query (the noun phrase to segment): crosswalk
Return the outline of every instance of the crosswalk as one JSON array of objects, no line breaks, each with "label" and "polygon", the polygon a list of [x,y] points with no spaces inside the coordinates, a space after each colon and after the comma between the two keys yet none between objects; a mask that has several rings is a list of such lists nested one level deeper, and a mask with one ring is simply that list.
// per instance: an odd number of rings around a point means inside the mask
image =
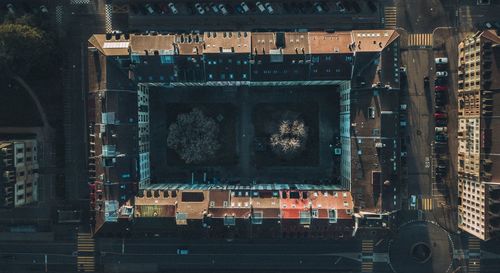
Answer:
[{"label": "crosswalk", "polygon": [[420,47],[425,46],[423,47],[428,47],[433,45],[433,37],[432,33],[420,33],[416,34],[409,34],[408,37],[408,46],[411,47]]},{"label": "crosswalk", "polygon": [[110,4],[105,4],[105,29],[107,33],[111,33],[113,29],[112,26],[112,16],[113,6]]},{"label": "crosswalk", "polygon": [[369,273],[373,271],[373,246],[374,248],[373,240],[362,240],[362,272],[365,273]]},{"label": "crosswalk", "polygon": [[396,7],[392,6],[390,6],[384,8],[384,21],[385,28],[394,28],[396,27],[397,19],[397,11]]},{"label": "crosswalk", "polygon": [[95,242],[90,233],[78,233],[77,244],[77,270],[80,272],[95,272]]},{"label": "crosswalk", "polygon": [[432,198],[422,198],[421,201],[421,209],[425,211],[427,210],[428,211],[432,210],[433,208],[434,203]]},{"label": "crosswalk", "polygon": [[468,271],[469,273],[480,272],[480,259],[481,245],[481,241],[477,238],[473,236],[469,236],[468,241],[469,258],[468,263]]}]

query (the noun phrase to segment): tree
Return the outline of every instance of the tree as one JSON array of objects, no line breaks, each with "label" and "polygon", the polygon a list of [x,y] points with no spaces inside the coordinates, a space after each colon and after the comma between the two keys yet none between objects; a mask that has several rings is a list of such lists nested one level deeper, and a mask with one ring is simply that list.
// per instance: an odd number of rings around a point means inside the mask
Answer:
[{"label": "tree", "polygon": [[14,23],[5,23],[0,25],[0,70],[12,73],[22,76],[29,75],[33,69],[46,70],[50,63],[53,63],[51,56],[54,56],[53,51],[54,49],[52,40],[48,38],[47,34],[42,30],[29,25]]},{"label": "tree", "polygon": [[295,156],[300,152],[304,150],[308,135],[308,129],[302,119],[282,119],[279,123],[275,128],[275,133],[271,134],[270,139],[270,145],[273,152],[277,155],[286,158],[291,158]]},{"label": "tree", "polygon": [[194,108],[191,112],[178,115],[176,122],[170,125],[167,140],[167,146],[176,151],[183,160],[187,163],[201,163],[213,157],[220,147],[220,144],[218,140],[219,128],[218,124],[212,118],[205,116],[203,112],[198,108]]}]

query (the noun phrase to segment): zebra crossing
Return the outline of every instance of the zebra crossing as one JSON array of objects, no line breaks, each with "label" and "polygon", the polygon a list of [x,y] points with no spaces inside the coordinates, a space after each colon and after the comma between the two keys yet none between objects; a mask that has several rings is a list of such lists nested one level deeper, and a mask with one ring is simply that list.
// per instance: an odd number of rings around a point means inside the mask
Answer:
[{"label": "zebra crossing", "polygon": [[77,270],[80,272],[95,272],[95,242],[90,233],[78,233],[77,242]]},{"label": "zebra crossing", "polygon": [[394,28],[396,27],[397,19],[397,8],[393,6],[389,6],[384,8],[384,15],[383,22],[385,26],[385,28]]},{"label": "zebra crossing", "polygon": [[55,9],[55,13],[56,23],[59,25],[61,25],[63,20],[63,6],[59,5],[58,6],[57,5]]},{"label": "zebra crossing", "polygon": [[429,211],[433,209],[434,203],[432,198],[422,198],[421,201],[421,209],[425,211]]},{"label": "zebra crossing", "polygon": [[373,270],[373,246],[374,248],[373,240],[362,240],[362,268],[362,273],[371,273]]},{"label": "zebra crossing", "polygon": [[433,43],[433,37],[432,33],[420,33],[418,34],[409,34],[408,37],[408,46],[411,47],[432,47]]},{"label": "zebra crossing", "polygon": [[471,273],[480,272],[480,263],[481,245],[481,241],[477,238],[473,236],[469,236],[468,241],[469,258],[468,263],[468,272]]},{"label": "zebra crossing", "polygon": [[111,33],[113,29],[112,26],[112,21],[113,5],[111,4],[105,4],[105,29],[107,33]]}]

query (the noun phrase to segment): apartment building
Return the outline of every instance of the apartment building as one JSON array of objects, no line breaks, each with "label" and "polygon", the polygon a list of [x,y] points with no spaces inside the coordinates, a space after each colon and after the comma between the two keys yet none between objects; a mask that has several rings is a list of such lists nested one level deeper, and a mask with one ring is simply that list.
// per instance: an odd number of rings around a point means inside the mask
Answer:
[{"label": "apartment building", "polygon": [[[356,195],[348,218],[352,218],[354,209],[361,208],[376,215],[395,209],[395,201],[391,193],[399,172],[398,141],[394,139],[398,134],[397,107],[399,80],[399,34],[393,30],[358,30],[337,32],[206,32],[199,34],[163,34],[155,32],[147,34],[95,34],[88,40],[89,88],[89,100],[88,107],[90,143],[89,169],[92,205],[96,212],[96,231],[107,223],[112,224],[142,215],[136,196],[144,194],[162,195],[154,191],[142,191],[156,186],[150,169],[149,114],[149,88],[153,86],[168,88],[189,87],[222,87],[235,89],[239,86],[311,86],[326,85],[333,86],[332,91],[340,90],[341,101],[341,150],[341,165],[342,187],[335,189],[338,195],[351,197],[351,189]],[[314,213],[314,208],[287,213],[291,208],[274,208],[275,203],[262,211],[272,213],[274,221],[286,222],[287,214],[294,219],[290,225]],[[210,207],[210,202],[206,204],[186,204],[192,210],[194,205],[208,208],[206,213],[213,215],[212,219],[224,218],[229,223],[238,222],[243,210],[220,214],[216,207]],[[307,193],[302,198],[309,208],[314,207],[314,201],[308,199],[311,193],[326,199],[317,206],[343,207],[326,197],[336,195],[326,190]],[[363,111],[376,110],[375,117],[364,120],[355,104],[368,96]],[[188,221],[178,199],[175,210],[176,222]],[[198,220],[204,218],[204,209],[196,208],[195,214]],[[166,207],[155,213],[172,213],[172,207]],[[208,191],[202,200],[211,200],[212,191]],[[334,212],[320,212],[325,219]],[[380,154],[382,159],[374,161],[370,158]],[[237,203],[258,204],[250,200]],[[390,104],[381,100],[390,96]],[[360,151],[360,141],[365,143]],[[286,206],[294,204],[283,201]],[[283,194],[279,189],[275,194]],[[333,220],[327,224],[335,225]]]},{"label": "apartment building", "polygon": [[36,139],[28,139],[26,140],[0,140],[0,206],[10,208],[19,207],[37,202],[38,198],[37,192],[38,172],[37,143]]},{"label": "apartment building", "polygon": [[500,143],[492,135],[500,130],[500,80],[497,76],[500,72],[500,34],[492,30],[487,31],[479,32],[463,40],[459,45],[458,82],[458,160],[459,228],[483,240],[487,240],[499,234],[500,228]]}]

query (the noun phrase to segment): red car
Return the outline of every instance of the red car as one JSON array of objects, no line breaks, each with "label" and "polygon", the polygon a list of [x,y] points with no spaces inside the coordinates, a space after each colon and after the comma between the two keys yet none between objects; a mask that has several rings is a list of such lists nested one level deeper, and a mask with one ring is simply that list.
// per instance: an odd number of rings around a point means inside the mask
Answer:
[{"label": "red car", "polygon": [[438,119],[446,118],[447,116],[447,114],[442,112],[436,112],[435,114],[434,112],[434,117]]},{"label": "red car", "polygon": [[435,91],[447,91],[448,87],[447,89],[447,86],[435,86]]}]

